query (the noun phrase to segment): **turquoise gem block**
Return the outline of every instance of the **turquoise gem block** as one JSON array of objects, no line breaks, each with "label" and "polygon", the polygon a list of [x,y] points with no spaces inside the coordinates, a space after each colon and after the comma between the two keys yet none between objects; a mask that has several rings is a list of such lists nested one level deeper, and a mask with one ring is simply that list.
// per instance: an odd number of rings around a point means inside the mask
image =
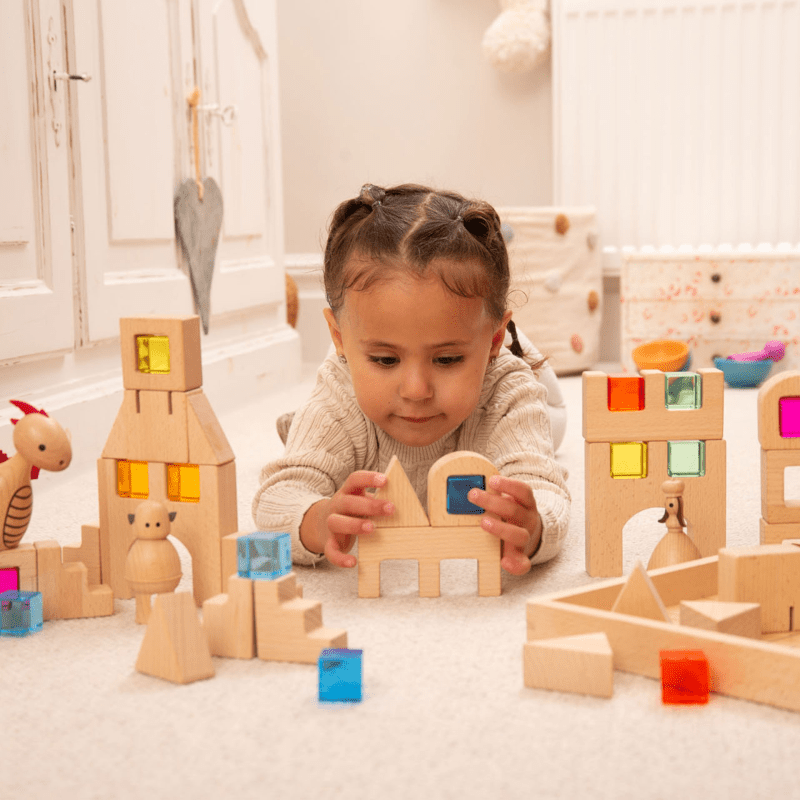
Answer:
[{"label": "turquoise gem block", "polygon": [[273,580],[290,572],[291,568],[291,544],[289,534],[284,532],[255,532],[237,538],[238,573],[240,577],[261,580]]},{"label": "turquoise gem block", "polygon": [[706,468],[705,457],[705,441],[691,440],[689,441],[669,441],[667,448],[667,469],[669,477],[701,477],[705,475]]},{"label": "turquoise gem block", "polygon": [[485,479],[483,475],[467,475],[465,476],[451,476],[447,478],[446,509],[448,514],[458,515],[465,514],[484,514],[484,509],[477,506],[467,499],[468,492],[474,488],[485,490]]},{"label": "turquoise gem block", "polygon": [[321,651],[318,661],[319,671],[319,702],[358,702],[362,700],[362,663],[363,649],[329,648]]},{"label": "turquoise gem block", "polygon": [[24,636],[42,630],[43,624],[43,609],[42,596],[40,592],[33,592],[9,590],[0,594],[0,636]]},{"label": "turquoise gem block", "polygon": [[671,410],[675,409],[692,410],[702,408],[702,376],[696,373],[674,372],[666,372],[665,377],[665,406]]}]

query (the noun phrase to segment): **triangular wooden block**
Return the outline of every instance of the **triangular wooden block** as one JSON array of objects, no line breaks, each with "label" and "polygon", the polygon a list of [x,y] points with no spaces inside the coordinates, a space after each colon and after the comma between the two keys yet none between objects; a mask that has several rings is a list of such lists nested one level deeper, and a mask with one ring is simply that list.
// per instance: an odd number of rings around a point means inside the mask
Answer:
[{"label": "triangular wooden block", "polygon": [[181,684],[212,677],[215,673],[207,641],[199,620],[192,595],[188,592],[158,594],[156,597],[136,664],[137,671]]},{"label": "triangular wooden block", "polygon": [[636,562],[635,566],[612,607],[612,612],[626,614],[671,623],[671,619],[666,608],[650,578],[640,562]]},{"label": "triangular wooden block", "polygon": [[527,642],[524,646],[523,660],[525,685],[529,687],[606,697],[613,696],[613,653],[606,634],[600,632]]},{"label": "triangular wooden block", "polygon": [[429,526],[429,520],[399,460],[395,454],[390,461],[385,474],[387,478],[387,485],[376,492],[375,497],[395,504],[395,513],[389,517],[374,517],[372,520],[376,528],[387,527],[406,527]]},{"label": "triangular wooden block", "polygon": [[683,601],[680,605],[680,624],[707,630],[711,630],[753,638],[761,638],[761,607],[759,603],[711,601]]}]

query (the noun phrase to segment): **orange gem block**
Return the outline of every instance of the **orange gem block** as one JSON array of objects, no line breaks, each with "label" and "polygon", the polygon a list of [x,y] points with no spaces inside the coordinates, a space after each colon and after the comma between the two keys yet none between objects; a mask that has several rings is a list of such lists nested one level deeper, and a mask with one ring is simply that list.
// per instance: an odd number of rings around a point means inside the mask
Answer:
[{"label": "orange gem block", "polygon": [[709,700],[709,663],[703,652],[698,650],[669,650],[660,652],[661,677],[662,681],[662,703],[667,704],[706,704]]},{"label": "orange gem block", "polygon": [[645,408],[644,392],[644,378],[627,376],[608,376],[608,409],[615,412],[620,411],[639,411]]}]

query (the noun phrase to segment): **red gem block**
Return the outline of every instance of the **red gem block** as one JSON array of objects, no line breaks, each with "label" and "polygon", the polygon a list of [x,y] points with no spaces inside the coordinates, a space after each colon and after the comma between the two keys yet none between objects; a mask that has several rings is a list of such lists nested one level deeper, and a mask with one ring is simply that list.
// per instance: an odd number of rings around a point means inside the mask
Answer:
[{"label": "red gem block", "polygon": [[670,650],[660,652],[660,658],[662,685],[662,703],[667,704],[707,704],[709,699],[709,668],[708,661],[703,652],[698,650]]},{"label": "red gem block", "polygon": [[639,411],[645,408],[644,388],[644,378],[627,376],[609,376],[607,380],[608,398],[608,410],[613,411]]}]

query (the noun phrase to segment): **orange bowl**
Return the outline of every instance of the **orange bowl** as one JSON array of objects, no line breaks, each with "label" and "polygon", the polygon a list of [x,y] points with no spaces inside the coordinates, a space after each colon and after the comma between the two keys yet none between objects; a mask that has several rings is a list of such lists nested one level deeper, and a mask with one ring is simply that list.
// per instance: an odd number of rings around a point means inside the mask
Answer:
[{"label": "orange bowl", "polygon": [[658,340],[642,344],[633,350],[632,355],[634,361],[639,370],[650,369],[655,369],[667,372],[679,371],[685,365],[689,355],[689,349],[686,343],[675,340]]}]

